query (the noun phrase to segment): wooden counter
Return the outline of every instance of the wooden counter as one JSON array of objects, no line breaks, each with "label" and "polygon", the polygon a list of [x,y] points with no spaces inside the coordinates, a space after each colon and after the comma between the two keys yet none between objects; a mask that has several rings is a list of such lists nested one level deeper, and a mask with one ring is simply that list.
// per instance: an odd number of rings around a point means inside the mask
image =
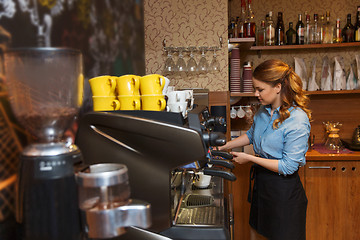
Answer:
[{"label": "wooden counter", "polygon": [[352,151],[352,153],[332,154],[322,154],[315,150],[311,149],[306,154],[306,160],[309,161],[332,161],[351,160],[360,160],[360,151]]}]

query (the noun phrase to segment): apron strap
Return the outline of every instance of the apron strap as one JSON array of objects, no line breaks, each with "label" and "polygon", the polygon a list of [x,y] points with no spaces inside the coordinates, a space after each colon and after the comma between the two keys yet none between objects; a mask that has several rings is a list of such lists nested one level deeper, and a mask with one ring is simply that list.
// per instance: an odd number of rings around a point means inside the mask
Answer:
[{"label": "apron strap", "polygon": [[[252,197],[252,182],[255,178],[256,171],[255,166],[255,165],[254,163],[251,167],[250,171],[249,184],[248,198],[248,202],[251,203]],[[254,183],[254,187],[255,189],[255,185]]]}]

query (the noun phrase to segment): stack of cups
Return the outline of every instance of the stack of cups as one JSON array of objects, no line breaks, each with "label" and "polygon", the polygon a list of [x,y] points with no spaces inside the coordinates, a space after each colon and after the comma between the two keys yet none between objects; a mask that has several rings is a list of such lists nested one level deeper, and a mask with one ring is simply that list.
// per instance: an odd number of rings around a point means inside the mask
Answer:
[{"label": "stack of cups", "polygon": [[167,111],[170,112],[175,112],[182,113],[183,117],[186,117],[189,110],[192,110],[194,101],[193,94],[193,90],[184,90],[180,91],[172,91],[167,93],[168,100],[167,101]]},{"label": "stack of cups", "polygon": [[243,81],[243,92],[253,92],[252,75],[252,67],[251,62],[245,62],[243,68],[243,77],[242,75]]},{"label": "stack of cups", "polygon": [[143,110],[158,111],[163,111],[166,107],[166,101],[164,97],[163,90],[165,86],[169,84],[169,80],[166,78],[160,75],[156,74],[152,74],[141,77],[140,76],[140,81],[141,103],[141,109]]},{"label": "stack of cups", "polygon": [[117,100],[116,95],[116,77],[106,76],[99,76],[89,80],[93,96],[93,107],[94,111],[110,111],[119,110],[120,108],[120,102]]},{"label": "stack of cups", "polygon": [[116,89],[118,94],[117,98],[120,103],[120,110],[140,110],[141,108],[140,94],[139,90],[140,84],[140,76],[132,75],[125,75],[120,77],[116,77],[116,82],[117,86]]},{"label": "stack of cups", "polygon": [[240,52],[239,48],[234,48],[231,53],[230,66],[230,91],[234,93],[240,93],[241,89],[241,81],[240,76],[241,78],[240,69]]}]

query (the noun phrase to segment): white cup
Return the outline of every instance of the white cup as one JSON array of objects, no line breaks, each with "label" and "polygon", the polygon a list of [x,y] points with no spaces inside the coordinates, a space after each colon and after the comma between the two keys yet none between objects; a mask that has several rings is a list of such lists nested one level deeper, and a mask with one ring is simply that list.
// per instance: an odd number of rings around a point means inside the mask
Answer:
[{"label": "white cup", "polygon": [[163,77],[165,78],[161,78],[161,82],[165,81],[164,87],[162,93],[164,95],[166,95],[167,94],[170,81],[167,77]]},{"label": "white cup", "polygon": [[170,103],[183,102],[187,102],[186,98],[188,94],[187,92],[183,91],[172,91],[167,94],[168,100],[167,102]]},{"label": "white cup", "polygon": [[187,116],[187,108],[188,102],[176,102],[174,103],[168,103],[166,108],[168,112],[174,112],[179,113],[181,112],[184,118],[185,117]]},{"label": "white cup", "polygon": [[240,106],[236,114],[239,118],[241,118],[245,117],[245,112],[242,108],[241,106]]},{"label": "white cup", "polygon": [[209,186],[210,185],[211,177],[212,176],[206,175],[202,172],[199,172],[197,173],[196,174],[197,177],[196,177],[194,185],[199,188],[205,188]]},{"label": "white cup", "polygon": [[237,112],[233,106],[232,109],[230,111],[230,117],[233,119],[235,119],[237,115]]},{"label": "white cup", "polygon": [[171,92],[175,91],[175,86],[168,86],[167,89],[166,95]]}]

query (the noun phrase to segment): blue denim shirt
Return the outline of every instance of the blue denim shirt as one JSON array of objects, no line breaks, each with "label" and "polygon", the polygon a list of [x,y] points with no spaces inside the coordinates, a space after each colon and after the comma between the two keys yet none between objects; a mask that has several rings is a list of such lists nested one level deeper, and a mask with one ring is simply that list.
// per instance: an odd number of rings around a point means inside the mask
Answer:
[{"label": "blue denim shirt", "polygon": [[279,108],[274,110],[272,118],[271,115],[271,105],[266,106],[261,106],[254,117],[254,121],[251,127],[246,133],[250,141],[250,144],[253,144],[254,152],[263,158],[279,160],[278,165],[278,170],[280,174],[287,175],[293,174],[299,167],[305,165],[305,155],[308,149],[308,140],[311,126],[307,114],[300,108],[296,107],[292,107],[289,109],[290,113],[290,117],[286,119],[283,123],[281,123],[277,129],[272,129],[273,121],[279,117]]}]

